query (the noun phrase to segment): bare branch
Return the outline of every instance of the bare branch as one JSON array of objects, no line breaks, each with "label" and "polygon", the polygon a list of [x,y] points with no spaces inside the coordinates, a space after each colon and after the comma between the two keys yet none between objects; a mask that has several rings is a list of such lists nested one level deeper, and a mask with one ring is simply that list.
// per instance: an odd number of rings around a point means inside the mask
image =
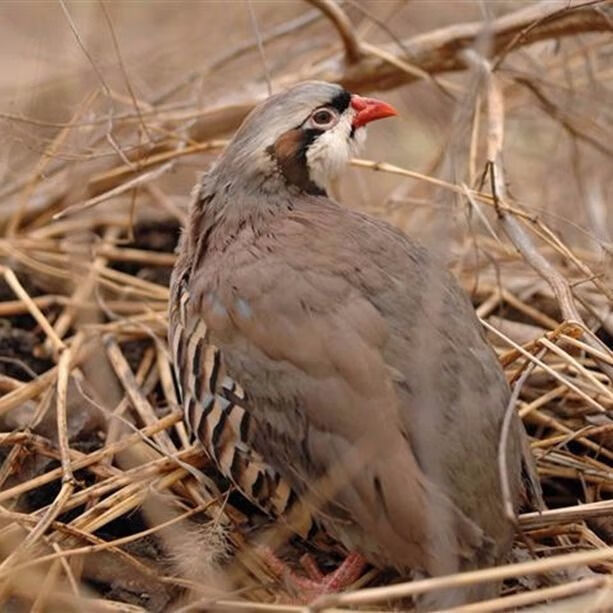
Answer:
[{"label": "bare branch", "polygon": [[[607,15],[594,9],[592,0],[582,0],[569,9],[567,0],[543,1],[492,20],[487,26],[491,41],[490,56],[494,57],[506,49],[519,33],[528,28],[535,22],[540,22],[538,27],[534,27],[513,43],[516,48],[542,40],[567,36],[581,32],[612,31],[611,22]],[[483,33],[484,26],[482,21],[449,26],[418,35],[404,41],[405,61],[431,74],[466,68],[460,52],[473,46],[477,37]],[[339,82],[349,89],[390,89],[412,81],[417,78],[378,58],[369,57],[347,68],[342,62],[331,60],[325,64],[317,78]],[[384,47],[397,56],[396,43]]]},{"label": "bare branch", "polygon": [[255,34],[257,45],[261,60],[267,84],[268,92],[269,97],[273,93],[272,86],[272,80],[265,52],[261,34],[255,12],[251,0],[247,0],[247,5],[253,29]]},{"label": "bare branch", "polygon": [[123,59],[114,26],[107,8],[103,0],[99,0],[99,4],[101,8],[110,33],[118,63],[122,74],[135,111],[138,117],[144,133],[149,141],[152,142],[153,140],[147,128],[147,126],[142,116],[139,104],[127,72]]},{"label": "bare branch", "polygon": [[[300,74],[300,79],[319,79],[339,83],[351,91],[388,90],[419,79],[426,73],[430,75],[465,69],[466,65],[461,52],[471,47],[483,30],[483,22],[474,22],[452,25],[412,37],[402,42],[404,53],[399,57],[397,42],[377,48],[381,52],[376,55],[368,53],[367,47],[360,47],[361,59],[350,65],[340,58],[331,58],[324,61],[309,74]],[[581,0],[572,7],[562,11],[568,4],[568,0],[552,0],[523,8],[492,21],[488,25],[488,33],[491,38],[490,54],[494,56],[505,49],[518,34],[538,21],[540,25],[532,29],[514,42],[514,49],[542,40],[572,35],[581,32],[595,32],[612,31],[611,22],[606,13],[595,10],[593,0]],[[215,137],[238,126],[246,115],[263,97],[254,98],[250,96],[235,103],[225,111],[212,107],[201,109],[201,115],[193,126],[192,137],[197,140],[204,140]],[[389,55],[401,61],[389,61]],[[409,71],[405,68],[409,65],[413,68]]]},{"label": "bare branch", "polygon": [[[499,205],[506,202],[507,196],[506,183],[504,179],[503,150],[504,128],[504,101],[498,84],[489,62],[472,50],[467,50],[462,54],[466,61],[481,70],[486,81],[488,126],[487,151],[488,164],[491,181],[492,195],[500,224],[516,249],[520,252],[525,261],[549,284],[557,300],[562,316],[566,321],[578,323],[585,330],[586,326],[576,306],[569,282],[536,248],[533,241],[516,219]],[[598,340],[586,333],[583,339],[586,344],[596,349],[602,348]],[[601,367],[613,382],[613,369],[608,364],[601,362]]]},{"label": "bare branch", "polygon": [[534,83],[532,79],[524,77],[516,77],[514,81],[523,86],[527,89],[536,97],[543,108],[551,117],[559,122],[570,135],[589,144],[605,155],[613,156],[613,148],[606,143],[606,133],[602,126],[598,125],[595,120],[591,118],[581,121],[581,119],[572,115],[563,109],[559,103],[545,95],[545,93]]},{"label": "bare branch", "polygon": [[354,64],[360,60],[363,54],[352,25],[349,19],[343,10],[332,0],[306,0],[317,8],[330,19],[342,39],[345,50],[345,57],[348,64]]}]

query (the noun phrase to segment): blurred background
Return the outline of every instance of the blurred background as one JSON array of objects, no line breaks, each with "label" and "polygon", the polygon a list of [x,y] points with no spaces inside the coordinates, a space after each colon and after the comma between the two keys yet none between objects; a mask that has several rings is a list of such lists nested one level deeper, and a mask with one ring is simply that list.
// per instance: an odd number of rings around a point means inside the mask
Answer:
[{"label": "blurred background", "polygon": [[[2,610],[168,610],[216,597],[231,611],[240,606],[230,586],[246,589],[243,597],[267,603],[286,594],[260,563],[239,553],[265,520],[231,492],[188,439],[182,423],[165,347],[167,288],[176,242],[187,214],[192,188],[252,107],[268,95],[303,79],[336,80],[358,94],[378,96],[398,108],[400,117],[371,126],[365,150],[332,189],[340,203],[383,217],[443,253],[470,294],[513,384],[527,365],[516,345],[544,360],[524,381],[516,404],[530,434],[548,507],[563,510],[555,519],[519,518],[537,549],[518,543],[519,556],[562,554],[613,545],[610,521],[612,373],[613,234],[613,15],[611,2],[583,0],[383,0],[3,1],[0,5],[0,389],[0,601]],[[324,567],[340,559],[337,544],[290,542],[286,554],[292,560],[308,549]],[[531,591],[538,602],[540,583],[514,578],[506,583],[504,595],[511,598]],[[585,572],[598,574],[593,589],[609,582],[612,563],[600,562]],[[382,586],[394,578],[374,570],[364,582]],[[567,575],[547,581],[575,581]]]},{"label": "blurred background", "polygon": [[[66,122],[79,113],[88,117],[116,116],[113,127],[117,147],[130,150],[144,137],[146,149],[168,137],[158,132],[129,131],[122,116],[131,115],[130,128],[134,128],[134,97],[143,112],[165,113],[174,127],[200,137],[211,131],[225,133],[238,122],[233,118],[211,129],[216,117],[206,117],[205,110],[248,101],[267,94],[266,74],[272,79],[273,90],[302,78],[325,76],[325,62],[341,50],[341,42],[329,20],[317,9],[302,1],[222,1],[110,2],[103,8],[99,2],[3,2],[0,17],[2,25],[1,52],[5,67],[0,77],[4,143],[0,162],[4,191],[25,168],[34,166]],[[578,224],[608,240],[612,222],[604,204],[611,195],[610,148],[611,114],[611,49],[606,34],[579,34],[562,38],[553,36],[529,46],[520,45],[496,68],[505,101],[505,164],[512,195],[567,234]],[[477,84],[465,71],[439,77],[445,84],[411,76],[412,83],[394,88],[384,96],[400,108],[401,119],[377,125],[369,136],[368,157],[430,174],[460,177],[466,171]],[[453,24],[486,22],[533,4],[522,1],[363,0],[343,3],[358,36],[402,59],[402,41]],[[440,203],[427,199],[433,192],[407,179],[350,169],[339,187],[339,195],[348,205],[371,210],[386,202],[398,209],[395,216],[409,227],[413,213],[420,227]],[[94,162],[111,163],[100,158],[116,155],[115,147],[106,141],[92,150],[91,137],[96,127],[68,130],[47,166],[47,173],[60,163],[70,162],[76,172],[88,173]],[[181,203],[200,170],[204,170],[211,156],[193,155],[176,161],[169,191]],[[372,79],[358,77],[356,90],[372,91]],[[264,41],[264,61],[256,46],[256,27]],[[483,169],[483,148],[474,160],[477,172]],[[482,50],[490,44],[482,33]],[[79,111],[89,95],[96,97]]]}]

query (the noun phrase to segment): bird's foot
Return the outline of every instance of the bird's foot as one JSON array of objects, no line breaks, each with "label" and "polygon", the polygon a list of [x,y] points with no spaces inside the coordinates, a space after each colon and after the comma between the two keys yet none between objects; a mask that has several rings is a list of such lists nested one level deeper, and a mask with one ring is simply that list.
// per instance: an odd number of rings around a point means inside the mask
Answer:
[{"label": "bird's foot", "polygon": [[308,554],[303,555],[300,560],[301,565],[308,576],[304,577],[296,573],[284,562],[278,558],[269,547],[259,547],[258,549],[267,566],[279,579],[283,580],[296,592],[299,599],[304,602],[308,602],[322,595],[341,591],[353,583],[361,576],[367,563],[364,557],[356,552],[350,553],[337,569],[327,574],[323,574],[312,557]]}]

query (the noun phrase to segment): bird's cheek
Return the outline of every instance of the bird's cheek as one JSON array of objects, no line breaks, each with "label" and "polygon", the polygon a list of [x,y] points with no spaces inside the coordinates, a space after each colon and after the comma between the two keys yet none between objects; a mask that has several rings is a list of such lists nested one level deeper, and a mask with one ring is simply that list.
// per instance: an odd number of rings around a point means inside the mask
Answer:
[{"label": "bird's cheek", "polygon": [[350,140],[347,135],[341,135],[337,132],[329,131],[320,136],[309,148],[306,154],[310,178],[313,182],[325,189],[329,184],[343,169],[347,163],[351,155],[351,147]]}]

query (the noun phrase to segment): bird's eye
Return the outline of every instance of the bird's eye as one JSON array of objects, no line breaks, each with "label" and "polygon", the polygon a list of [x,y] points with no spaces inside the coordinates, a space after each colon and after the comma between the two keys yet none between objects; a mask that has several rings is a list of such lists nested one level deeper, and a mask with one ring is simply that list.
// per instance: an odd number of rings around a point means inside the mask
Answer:
[{"label": "bird's eye", "polygon": [[315,112],[312,116],[312,122],[318,126],[325,126],[333,122],[334,118],[334,114],[328,109],[320,109]]}]

